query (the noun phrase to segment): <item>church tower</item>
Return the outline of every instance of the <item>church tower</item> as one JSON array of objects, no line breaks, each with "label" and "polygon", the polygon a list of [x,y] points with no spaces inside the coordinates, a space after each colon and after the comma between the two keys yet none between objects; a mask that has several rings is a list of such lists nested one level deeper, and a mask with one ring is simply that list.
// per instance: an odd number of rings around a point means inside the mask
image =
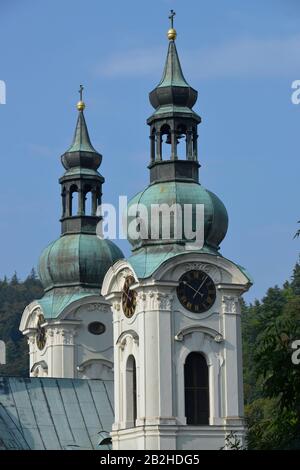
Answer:
[{"label": "church tower", "polygon": [[[132,246],[132,254],[128,260],[119,260],[108,271],[103,281],[102,294],[113,306],[114,354],[115,418],[112,435],[114,449],[219,449],[225,445],[225,438],[232,432],[243,444],[244,434],[240,297],[251,286],[251,280],[243,268],[222,256],[219,250],[227,231],[228,219],[226,208],[216,195],[202,186],[199,181],[198,142],[198,125],[202,121],[193,109],[197,99],[197,93],[184,78],[175,44],[176,32],[173,26],[174,11],[170,13],[171,28],[168,32],[169,46],[162,79],[150,95],[150,102],[155,109],[147,122],[150,127],[150,184],[130,201],[128,207],[128,238]],[[201,242],[189,236],[190,230],[197,231],[197,215],[202,213]],[[162,226],[168,215],[170,224],[167,230]],[[190,208],[189,217],[184,216],[186,208]],[[133,225],[140,236],[136,236]]]},{"label": "church tower", "polygon": [[101,204],[103,177],[98,171],[103,157],[94,149],[91,143],[84,115],[85,104],[82,100],[82,85],[80,91],[80,100],[77,105],[78,117],[72,146],[60,157],[66,173],[60,178],[62,205],[61,228],[61,236],[47,247],[41,254],[38,270],[44,289],[43,297],[27,306],[21,319],[20,330],[28,338],[30,361],[30,375],[35,376],[113,379],[113,357],[111,313],[109,303],[99,294],[104,276],[110,266],[123,257],[122,251],[110,240],[102,240],[97,237],[96,230],[100,217],[97,213],[97,207]]}]

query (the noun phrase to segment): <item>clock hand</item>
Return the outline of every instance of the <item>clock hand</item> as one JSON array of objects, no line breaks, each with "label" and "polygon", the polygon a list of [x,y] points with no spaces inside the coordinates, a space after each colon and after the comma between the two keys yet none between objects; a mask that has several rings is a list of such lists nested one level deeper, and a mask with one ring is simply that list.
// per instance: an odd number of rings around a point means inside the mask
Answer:
[{"label": "clock hand", "polygon": [[[200,285],[198,289],[194,295],[193,298],[195,298],[195,297],[199,292],[200,296],[202,294],[198,291],[200,291],[202,287],[205,283],[208,277],[209,276],[206,276]],[[203,294],[202,295],[203,297]]]},{"label": "clock hand", "polygon": [[193,290],[196,291],[191,285],[186,282],[188,281],[183,281],[183,284],[187,285],[189,287]]},{"label": "clock hand", "polygon": [[127,294],[128,293],[124,291],[122,292],[126,295],[127,299],[131,300],[131,297]]},{"label": "clock hand", "polygon": [[[191,288],[194,292],[199,293],[196,291],[197,290],[193,288],[190,284],[185,281],[183,281],[183,285],[184,284]],[[196,295],[195,293],[194,297]]]}]

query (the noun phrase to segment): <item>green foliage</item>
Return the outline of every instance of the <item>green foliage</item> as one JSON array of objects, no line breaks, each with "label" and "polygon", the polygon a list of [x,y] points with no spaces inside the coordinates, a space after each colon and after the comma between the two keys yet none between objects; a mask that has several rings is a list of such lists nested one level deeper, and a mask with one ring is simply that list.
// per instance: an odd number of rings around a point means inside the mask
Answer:
[{"label": "green foliage", "polygon": [[244,448],[240,440],[235,432],[231,431],[225,438],[225,444],[224,446],[219,449],[221,450],[244,450]]},{"label": "green foliage", "polygon": [[245,412],[247,417],[248,433],[247,438],[248,448],[253,450],[278,450],[282,449],[286,450],[299,449],[300,447],[299,420],[293,410],[289,409],[285,409],[281,410],[277,399],[264,398],[260,398],[245,406]]},{"label": "green foliage", "polygon": [[21,316],[25,307],[32,301],[41,297],[43,293],[43,290],[40,282],[37,278],[35,271],[33,269],[24,282],[20,281],[15,273],[9,282],[6,277],[0,281],[0,339],[6,343],[6,365],[2,365],[0,371],[1,376],[21,376],[25,377],[29,375],[28,364],[28,348],[26,340],[20,332],[19,327]]},{"label": "green foliage", "polygon": [[291,345],[293,341],[300,338],[300,265],[296,264],[293,274],[291,283],[287,282],[282,289],[277,287],[269,289],[262,301],[248,307],[244,305],[243,309],[244,372],[246,407],[246,414],[248,421],[248,445],[250,449],[291,449],[300,448],[300,366],[292,363],[291,357],[293,352]]}]

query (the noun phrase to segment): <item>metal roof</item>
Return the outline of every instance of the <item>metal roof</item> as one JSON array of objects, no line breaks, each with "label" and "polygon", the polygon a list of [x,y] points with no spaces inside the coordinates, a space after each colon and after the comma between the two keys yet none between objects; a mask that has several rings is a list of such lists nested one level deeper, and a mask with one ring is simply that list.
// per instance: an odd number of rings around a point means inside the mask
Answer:
[{"label": "metal roof", "polygon": [[167,56],[162,78],[157,86],[158,87],[175,87],[173,86],[182,87],[190,87],[185,78],[184,77],[181,66],[175,42],[171,40],[169,43]]},{"label": "metal roof", "polygon": [[86,297],[89,297],[95,295],[99,295],[99,290],[93,289],[95,290],[80,288],[81,287],[76,288],[57,288],[45,293],[43,297],[35,302],[41,305],[43,312],[44,317],[47,319],[51,319],[56,318],[71,304]]},{"label": "metal roof", "polygon": [[90,289],[100,289],[104,277],[109,267],[124,256],[121,250],[110,239],[101,239],[94,233],[89,234],[85,233],[70,233],[62,236],[47,246],[41,254],[38,267],[39,276],[45,290],[48,291],[56,287],[79,287],[83,290]]},{"label": "metal roof", "polygon": [[[219,246],[226,234],[228,226],[228,216],[226,208],[220,199],[213,193],[194,181],[180,181],[172,180],[170,181],[160,181],[150,185],[144,190],[133,197],[129,202],[127,211],[128,213],[128,227],[130,227],[132,221],[136,218],[136,214],[140,213],[140,219],[145,219],[144,226],[148,232],[148,237],[142,238],[130,237],[130,232],[128,229],[128,240],[133,246],[136,249],[142,246],[180,244],[194,243],[197,238],[190,240],[186,229],[193,230],[194,236],[196,231],[198,222],[197,209],[198,205],[204,206],[204,245],[208,250],[218,254]],[[165,207],[169,210],[174,208],[174,203],[180,207],[180,214],[169,218],[169,235],[163,235],[163,224],[159,221],[158,228],[158,233],[156,237],[152,237],[152,231],[154,224],[158,219],[153,211],[154,208],[158,209]],[[190,214],[186,209],[191,208]]]},{"label": "metal roof", "polygon": [[0,449],[62,450],[109,449],[109,446],[98,446],[104,431],[110,432],[114,418],[113,403],[113,381],[77,379],[27,378],[0,377]]},{"label": "metal roof", "polygon": [[91,143],[86,123],[83,111],[79,111],[78,117],[74,136],[73,141],[67,152],[76,152],[81,151],[94,153],[99,154],[94,148]]}]

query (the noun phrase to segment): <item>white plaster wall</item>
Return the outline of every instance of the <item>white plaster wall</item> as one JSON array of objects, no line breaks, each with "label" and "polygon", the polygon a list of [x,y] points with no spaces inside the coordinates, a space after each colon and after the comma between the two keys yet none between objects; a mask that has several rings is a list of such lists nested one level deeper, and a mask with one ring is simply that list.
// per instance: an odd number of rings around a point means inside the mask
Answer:
[{"label": "white plaster wall", "polygon": [[[28,337],[29,351],[30,375],[37,376],[80,378],[92,378],[113,379],[113,347],[112,314],[109,304],[100,296],[85,298],[70,305],[58,318],[51,320],[45,320],[44,326],[46,330],[47,341],[44,349],[40,351],[37,347],[35,339],[37,319],[39,315],[44,313],[37,301],[26,308],[23,315],[20,330]],[[95,321],[105,324],[105,332],[100,335],[95,335],[89,332],[88,325]]]}]

